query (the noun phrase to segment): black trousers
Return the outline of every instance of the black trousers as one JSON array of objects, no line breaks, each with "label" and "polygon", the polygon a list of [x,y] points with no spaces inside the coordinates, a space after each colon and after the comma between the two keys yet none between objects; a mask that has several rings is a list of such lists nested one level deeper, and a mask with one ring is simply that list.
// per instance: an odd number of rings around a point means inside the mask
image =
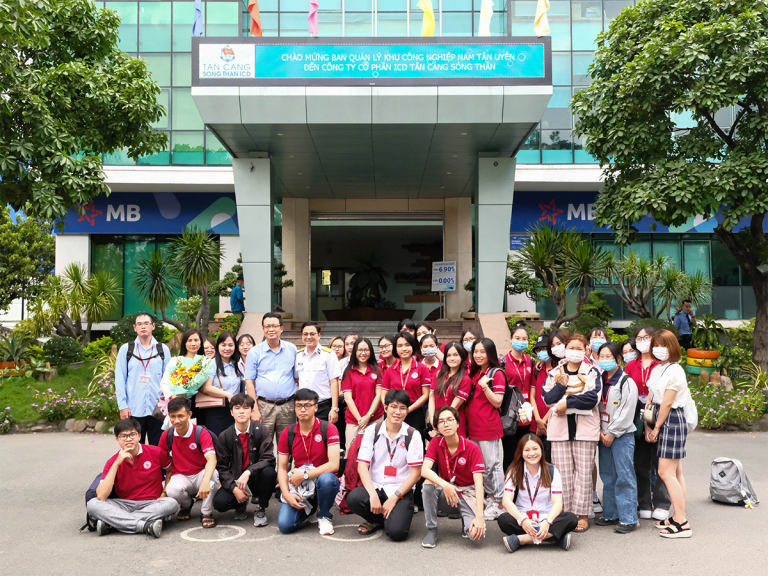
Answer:
[{"label": "black trousers", "polygon": [[505,473],[508,468],[512,463],[520,439],[527,434],[530,433],[529,425],[518,425],[516,432],[510,436],[503,436],[501,440],[503,451],[503,457],[502,468]]},{"label": "black trousers", "polygon": [[137,417],[133,416],[141,425],[141,434],[140,443],[157,446],[160,440],[162,433],[162,421],[150,416]]},{"label": "black trousers", "polygon": [[[421,409],[417,409],[407,415],[404,420],[406,424],[412,427],[419,432],[423,441],[428,438],[425,432],[426,428],[426,422],[424,413]],[[424,480],[422,477],[417,483],[415,487],[414,498],[414,504],[421,509],[424,509],[422,491]]]},{"label": "black trousers", "polygon": [[[549,529],[549,533],[557,540],[561,538],[566,534],[573,531],[577,527],[578,521],[578,516],[569,512],[562,512],[554,521]],[[527,533],[509,513],[504,512],[497,519],[498,524],[501,531],[508,535],[523,535]]]},{"label": "black trousers", "polygon": [[[375,524],[383,524],[385,534],[394,541],[403,541],[407,539],[414,514],[414,503],[411,489],[404,495],[402,499],[398,501],[388,518],[384,518],[383,514],[372,514],[370,507],[370,497],[365,487],[359,486],[352,491],[347,497],[347,505],[352,512],[362,517],[368,522]],[[382,504],[388,499],[383,489],[376,490]]]},{"label": "black trousers", "polygon": [[[340,396],[339,403],[339,407],[338,418],[335,424],[339,432],[341,449],[343,450],[345,446],[346,430],[345,416],[346,412],[345,406],[342,404]],[[332,406],[332,399],[328,399],[318,403],[318,405],[315,416],[320,420],[329,421],[329,417]]]},{"label": "black trousers", "polygon": [[638,501],[638,510],[652,510],[656,507],[667,511],[671,506],[670,496],[663,481],[657,474],[658,466],[657,443],[648,443],[644,436],[635,439],[634,463],[637,481]]},{"label": "black trousers", "polygon": [[680,344],[682,348],[686,350],[690,348],[692,348],[692,334],[681,334],[680,339]]},{"label": "black trousers", "polygon": [[198,408],[196,414],[198,418],[199,423],[201,413],[204,417],[205,426],[212,432],[218,436],[235,423],[234,419],[231,413],[231,409],[227,406],[221,407],[214,407],[202,409]]},{"label": "black trousers", "polygon": [[[259,504],[264,510],[268,507],[270,498],[274,492],[274,487],[277,480],[277,473],[275,469],[270,467],[266,467],[259,470],[249,478],[248,485],[252,495],[256,495],[259,500]],[[221,487],[214,497],[213,505],[215,510],[219,512],[223,512],[243,506],[247,505],[248,500],[240,504],[232,491],[225,488]]]}]

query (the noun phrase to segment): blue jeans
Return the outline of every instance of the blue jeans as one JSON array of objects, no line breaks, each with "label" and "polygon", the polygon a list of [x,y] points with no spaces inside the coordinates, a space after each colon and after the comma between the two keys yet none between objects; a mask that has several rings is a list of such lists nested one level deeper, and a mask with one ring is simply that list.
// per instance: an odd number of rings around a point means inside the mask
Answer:
[{"label": "blue jeans", "polygon": [[282,503],[278,515],[278,527],[281,533],[289,534],[297,530],[309,517],[317,509],[317,518],[324,518],[333,519],[330,510],[334,503],[340,487],[339,479],[332,473],[324,473],[315,480],[316,494],[309,500],[310,506],[310,513],[303,509],[299,510],[286,503]]},{"label": "blue jeans", "polygon": [[637,508],[638,504],[636,477],[634,467],[634,456],[635,440],[634,433],[630,432],[614,439],[610,447],[605,446],[599,442],[599,471],[603,486],[603,518],[610,520],[618,519],[622,524],[634,524],[638,522]]}]

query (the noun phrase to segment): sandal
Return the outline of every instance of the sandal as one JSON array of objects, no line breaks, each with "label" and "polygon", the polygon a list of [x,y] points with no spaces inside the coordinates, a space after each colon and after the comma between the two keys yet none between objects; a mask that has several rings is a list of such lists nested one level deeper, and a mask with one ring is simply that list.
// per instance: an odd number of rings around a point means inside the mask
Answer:
[{"label": "sandal", "polygon": [[178,513],[177,516],[177,521],[186,521],[190,520],[191,510],[192,506],[191,506],[187,508],[180,508]]},{"label": "sandal", "polygon": [[203,528],[212,528],[216,526],[217,522],[212,515],[204,514],[201,517],[201,523]]},{"label": "sandal", "polygon": [[683,523],[678,523],[672,519],[670,526],[664,527],[660,532],[660,536],[671,539],[684,538],[690,538],[692,535],[692,531],[686,519]]},{"label": "sandal", "polygon": [[663,529],[671,525],[671,521],[668,517],[666,520],[660,521],[655,522],[655,526],[659,529]]},{"label": "sandal", "polygon": [[358,532],[360,535],[367,536],[371,535],[378,531],[381,527],[381,524],[375,524],[368,522],[363,522],[358,528]]},{"label": "sandal", "polygon": [[582,533],[587,531],[589,529],[589,525],[588,520],[581,520],[581,518],[578,522],[577,526],[574,530],[574,532]]}]

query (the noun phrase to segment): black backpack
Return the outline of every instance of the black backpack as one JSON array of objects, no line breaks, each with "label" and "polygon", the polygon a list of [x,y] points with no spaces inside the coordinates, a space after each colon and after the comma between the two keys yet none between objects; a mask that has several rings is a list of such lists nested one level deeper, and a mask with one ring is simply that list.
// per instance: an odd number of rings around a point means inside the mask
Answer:
[{"label": "black backpack", "polygon": [[[554,470],[555,468],[553,464],[551,463],[547,463],[547,466],[550,474],[550,478],[552,478],[554,474]],[[517,504],[516,503],[516,502],[518,495],[519,489],[516,485],[513,498],[513,503]]]},{"label": "black backpack", "polygon": [[[134,354],[136,342],[134,341],[129,341],[126,356],[126,367],[130,361],[132,357],[140,358]],[[164,363],[164,352],[162,343],[156,343],[156,354],[149,357],[147,361],[159,356]]]},{"label": "black backpack", "polygon": [[[215,450],[218,442],[218,438],[216,434],[209,430],[205,426],[199,425],[195,425],[194,434],[195,432],[195,442],[200,453],[203,454],[203,450],[200,442],[202,429],[208,431],[211,436],[214,447]],[[168,452],[170,456],[172,449],[174,428],[170,426],[163,435],[165,439]]]},{"label": "black backpack", "polygon": [[[327,453],[328,441],[327,436],[328,426],[328,422],[320,419],[320,425],[321,433],[323,444]],[[288,445],[289,455],[292,459],[292,450],[294,442],[295,436],[295,432],[296,426],[292,425],[288,430]]]},{"label": "black backpack", "polygon": [[[414,434],[415,430],[414,428],[409,426],[407,430],[405,442],[405,447],[406,451],[408,450]],[[375,425],[374,434],[373,446],[375,446],[380,436],[380,430],[384,423],[384,421],[379,422]]]},{"label": "black backpack", "polygon": [[[86,507],[90,500],[97,497],[96,490],[102,479],[102,471],[95,478],[85,493],[85,497]],[[86,523],[80,528],[80,532],[87,528],[90,533],[96,531],[96,523],[97,521],[86,512]],[[113,490],[109,497],[110,498],[115,498],[114,487]]]}]

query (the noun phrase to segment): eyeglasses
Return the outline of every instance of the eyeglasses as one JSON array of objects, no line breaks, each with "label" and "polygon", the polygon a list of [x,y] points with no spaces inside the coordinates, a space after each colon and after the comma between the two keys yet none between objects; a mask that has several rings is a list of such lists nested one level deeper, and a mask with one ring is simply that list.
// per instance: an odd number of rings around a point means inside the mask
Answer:
[{"label": "eyeglasses", "polygon": [[268,331],[272,330],[276,330],[280,328],[280,326],[279,324],[275,325],[273,324],[269,324],[271,325],[264,325],[263,328]]},{"label": "eyeglasses", "polygon": [[403,405],[394,405],[391,404],[387,405],[387,409],[389,409],[393,411],[394,412],[406,412],[408,411],[408,407]]},{"label": "eyeglasses", "polygon": [[140,328],[152,326],[152,322],[137,322],[135,325],[135,326]]},{"label": "eyeglasses", "polygon": [[308,410],[312,407],[316,406],[316,403],[303,403],[301,404],[295,404],[295,408],[300,411],[304,411]]},{"label": "eyeglasses", "polygon": [[335,350],[340,350],[344,348],[343,344],[336,344],[330,347]]},{"label": "eyeglasses", "polygon": [[131,433],[125,434],[120,434],[117,438],[122,441],[134,440],[138,438],[139,437],[139,433],[135,432]]},{"label": "eyeglasses", "polygon": [[643,337],[638,337],[634,340],[637,342],[642,341],[647,342],[651,340],[651,337],[649,336],[645,336]]},{"label": "eyeglasses", "polygon": [[451,417],[451,418],[444,419],[438,420],[438,425],[445,425],[452,424],[456,422],[456,419]]},{"label": "eyeglasses", "polygon": [[358,349],[357,354],[362,355],[369,355],[370,353],[371,352],[367,349]]},{"label": "eyeglasses", "polygon": [[392,349],[392,345],[390,344],[382,344],[379,346],[380,350],[387,350]]},{"label": "eyeglasses", "polygon": [[465,339],[461,342],[465,344],[468,343],[472,343],[476,341],[473,339]]}]

